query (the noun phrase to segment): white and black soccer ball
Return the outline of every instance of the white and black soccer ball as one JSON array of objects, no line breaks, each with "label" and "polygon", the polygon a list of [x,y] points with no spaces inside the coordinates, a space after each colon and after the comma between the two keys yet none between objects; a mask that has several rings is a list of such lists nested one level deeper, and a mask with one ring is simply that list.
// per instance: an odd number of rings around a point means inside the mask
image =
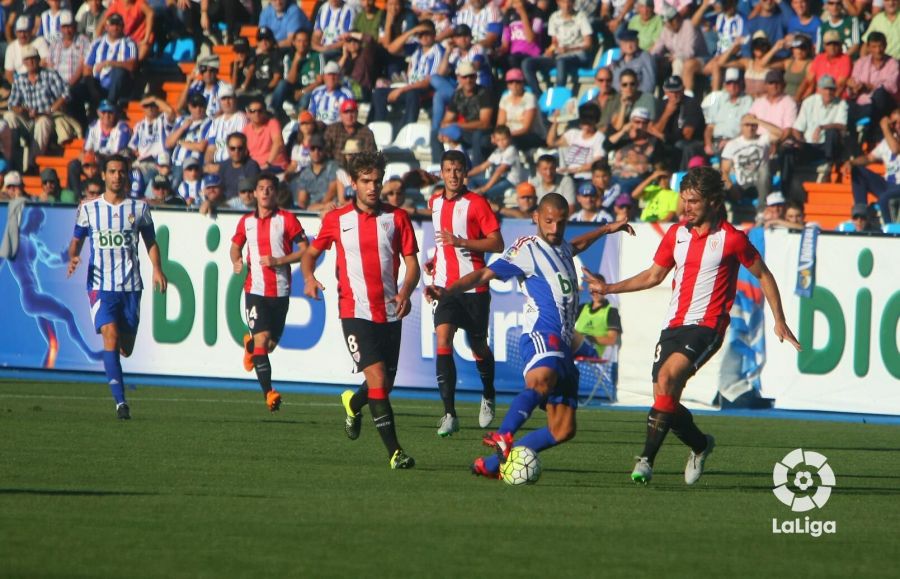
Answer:
[{"label": "white and black soccer ball", "polygon": [[531,449],[523,446],[517,446],[511,449],[509,456],[506,461],[502,464],[500,471],[502,480],[508,484],[513,486],[526,484],[534,484],[539,480],[542,470],[542,466],[538,454]]}]

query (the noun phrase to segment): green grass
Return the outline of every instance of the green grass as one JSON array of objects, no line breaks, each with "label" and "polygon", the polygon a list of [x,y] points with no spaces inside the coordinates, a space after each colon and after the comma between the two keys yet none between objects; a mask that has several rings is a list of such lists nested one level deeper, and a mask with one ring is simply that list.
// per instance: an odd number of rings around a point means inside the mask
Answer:
[{"label": "green grass", "polygon": [[[52,576],[269,577],[615,577],[857,577],[892,574],[900,507],[900,445],[897,426],[699,416],[700,427],[717,435],[718,446],[701,481],[693,488],[681,482],[687,450],[672,436],[658,457],[654,481],[647,487],[632,486],[627,476],[643,441],[644,413],[588,410],[580,413],[578,438],[543,455],[544,474],[538,485],[515,488],[469,475],[466,465],[482,451],[473,405],[460,405],[463,431],[449,440],[435,437],[438,401],[395,400],[401,442],[419,464],[413,471],[392,471],[368,415],[358,442],[345,439],[337,398],[289,394],[281,412],[270,416],[257,392],[145,388],[131,394],[132,422],[117,421],[105,386],[80,384],[52,384],[0,381],[0,577]],[[826,454],[838,480],[829,504],[810,518],[837,521],[837,534],[819,537],[772,535],[772,518],[795,518],[771,493],[773,464],[796,446]],[[536,412],[531,425],[543,425],[544,416]]]}]

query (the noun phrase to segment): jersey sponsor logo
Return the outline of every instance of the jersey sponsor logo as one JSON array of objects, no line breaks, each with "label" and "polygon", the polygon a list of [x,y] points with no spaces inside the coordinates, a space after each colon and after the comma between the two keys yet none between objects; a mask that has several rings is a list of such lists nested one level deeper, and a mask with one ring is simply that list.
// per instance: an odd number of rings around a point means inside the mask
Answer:
[{"label": "jersey sponsor logo", "polygon": [[557,273],[557,279],[561,289],[562,293],[565,295],[571,294],[574,290],[575,284],[572,280],[565,278],[561,273]]},{"label": "jersey sponsor logo", "polygon": [[133,231],[98,230],[98,244],[101,249],[118,249],[128,247],[133,245]]}]

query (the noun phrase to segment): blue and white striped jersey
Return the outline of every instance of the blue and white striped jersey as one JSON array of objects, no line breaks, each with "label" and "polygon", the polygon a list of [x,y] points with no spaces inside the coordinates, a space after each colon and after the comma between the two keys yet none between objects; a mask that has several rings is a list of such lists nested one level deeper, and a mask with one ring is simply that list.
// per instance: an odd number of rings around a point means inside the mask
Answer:
[{"label": "blue and white striped jersey", "polygon": [[123,121],[117,122],[108,133],[102,129],[99,119],[89,126],[88,132],[84,144],[84,151],[92,151],[98,154],[105,155],[111,155],[119,153],[128,147],[131,136],[131,131],[127,124]]},{"label": "blue and white striped jersey", "polygon": [[566,345],[570,347],[578,311],[578,279],[573,258],[574,254],[573,247],[565,240],[558,246],[553,246],[537,236],[525,236],[517,239],[500,258],[488,265],[498,279],[505,281],[515,276],[523,284],[527,298],[524,308],[523,334],[535,332],[543,334],[554,334],[560,337]]},{"label": "blue and white striped jersey", "polygon": [[202,181],[198,180],[194,181],[183,180],[179,185],[176,192],[186,202],[190,201],[194,204],[197,204],[203,201],[202,186]]},{"label": "blue and white striped jersey", "polygon": [[314,30],[322,30],[322,42],[325,46],[332,44],[338,40],[340,35],[351,31],[356,12],[353,8],[342,3],[340,7],[336,9],[330,2],[326,2],[320,6],[314,25]]},{"label": "blue and white striped jersey", "polygon": [[453,18],[454,25],[465,24],[471,28],[474,43],[481,42],[486,36],[491,25],[496,25],[502,22],[502,16],[499,10],[493,3],[489,3],[478,10],[468,2]]},{"label": "blue and white striped jersey", "polygon": [[212,87],[208,87],[203,81],[196,81],[191,84],[189,88],[189,94],[194,93],[203,94],[207,101],[206,115],[212,118],[216,117],[221,110],[221,102],[218,95],[225,88],[234,88],[231,84],[219,79]]},{"label": "blue and white striped jersey", "polygon": [[141,291],[143,287],[140,271],[138,247],[141,236],[147,244],[155,241],[155,230],[148,205],[140,199],[125,199],[117,204],[111,204],[102,197],[80,205],[73,234],[78,239],[90,238],[90,254],[87,277],[87,290],[126,292]]},{"label": "blue and white striped jersey", "polygon": [[[172,130],[176,130],[184,124],[188,124],[188,128],[182,135],[182,140],[192,143],[204,142],[208,143],[212,120],[207,117],[198,120],[194,120],[188,116],[180,119]],[[171,162],[173,166],[183,166],[183,162],[189,157],[194,157],[202,161],[203,155],[180,145],[176,145],[172,153]]]},{"label": "blue and white striped jersey", "polygon": [[411,57],[409,62],[408,77],[408,82],[413,83],[424,79],[432,75],[437,75],[439,66],[444,54],[445,50],[441,44],[436,43],[427,50],[423,51],[421,45],[417,48]]},{"label": "blue and white striped jersey", "polygon": [[99,70],[95,70],[95,65],[105,61],[125,62],[137,59],[138,53],[137,45],[127,36],[112,41],[105,35],[92,42],[85,60],[85,65],[90,66],[93,72],[93,76],[99,79],[102,87],[109,89],[109,75],[111,71],[111,67],[105,67]]},{"label": "blue and white striped jersey", "polygon": [[219,162],[228,159],[227,140],[228,136],[236,132],[241,133],[248,122],[245,113],[238,111],[230,115],[222,114],[213,119],[208,134],[208,140],[209,146],[215,146],[215,152],[213,158],[213,162]]},{"label": "blue and white striped jersey", "polygon": [[332,124],[338,121],[340,117],[339,112],[340,104],[345,100],[354,99],[353,95],[351,91],[344,87],[339,87],[330,93],[325,85],[321,85],[313,90],[310,96],[310,101],[308,109],[310,113],[314,115],[316,119],[321,121],[326,124]]},{"label": "blue and white striped jersey", "polygon": [[746,21],[743,16],[738,13],[732,16],[721,13],[716,17],[715,24],[715,30],[717,34],[717,43],[716,54],[720,55],[728,52],[736,41],[746,34]]},{"label": "blue and white striped jersey", "polygon": [[40,29],[37,35],[44,38],[48,45],[53,41],[61,37],[60,18],[62,10],[57,11],[55,15],[48,9],[41,13],[40,18]]},{"label": "blue and white striped jersey", "polygon": [[161,152],[166,152],[165,143],[169,131],[174,127],[175,123],[169,123],[165,114],[161,114],[152,120],[145,117],[136,124],[128,146],[135,154],[137,160],[141,161],[149,159],[156,160]]}]

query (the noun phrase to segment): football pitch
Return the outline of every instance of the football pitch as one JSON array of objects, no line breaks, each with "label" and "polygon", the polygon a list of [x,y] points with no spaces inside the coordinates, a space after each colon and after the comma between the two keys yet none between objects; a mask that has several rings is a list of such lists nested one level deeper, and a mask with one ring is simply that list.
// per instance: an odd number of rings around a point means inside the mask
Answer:
[{"label": "football pitch", "polygon": [[[447,440],[434,435],[441,404],[436,400],[396,399],[394,403],[401,443],[418,462],[412,471],[391,471],[367,411],[360,440],[346,440],[338,397],[287,393],[281,413],[268,414],[259,392],[143,387],[128,394],[134,420],[117,422],[106,386],[96,384],[5,381],[0,384],[0,577],[652,577],[855,577],[896,575],[897,528],[900,512],[900,426],[717,416],[698,416],[699,427],[717,436],[718,445],[699,484],[688,488],[681,479],[688,451],[671,434],[658,459],[651,485],[633,486],[628,476],[643,439],[645,412],[589,409],[579,413],[579,433],[572,442],[542,454],[544,473],[536,486],[514,487],[470,475],[467,466],[482,451],[474,404],[459,404],[462,432]],[[836,485],[825,507],[795,514],[772,495],[773,466],[795,447],[821,452],[835,473]],[[807,518],[835,522],[835,534],[773,534],[773,523]],[[537,411],[528,426],[543,426],[545,416]]]}]

